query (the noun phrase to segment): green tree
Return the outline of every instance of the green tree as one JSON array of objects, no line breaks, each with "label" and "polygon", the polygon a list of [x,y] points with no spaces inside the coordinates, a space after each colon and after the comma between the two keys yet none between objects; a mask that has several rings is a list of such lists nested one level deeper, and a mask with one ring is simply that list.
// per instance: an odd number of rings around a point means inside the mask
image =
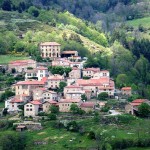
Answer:
[{"label": "green tree", "polygon": [[81,95],[81,100],[84,101],[82,100],[87,101],[87,96],[84,94]]},{"label": "green tree", "polygon": [[103,92],[99,94],[98,95],[98,100],[106,100],[108,97],[108,93],[104,92]]},{"label": "green tree", "polygon": [[28,13],[35,17],[38,17],[39,15],[39,11],[35,6],[31,6],[28,10]]},{"label": "green tree", "polygon": [[119,74],[116,79],[116,83],[117,87],[122,88],[120,87],[127,86],[128,82],[128,76],[125,74]]},{"label": "green tree", "polygon": [[51,113],[56,114],[60,113],[59,112],[59,107],[52,105],[51,104],[50,109]]},{"label": "green tree", "polygon": [[56,114],[52,113],[51,112],[48,116],[49,119],[52,120],[57,120],[57,118]]},{"label": "green tree", "polygon": [[9,0],[4,0],[2,4],[2,9],[6,11],[11,11],[11,1]]},{"label": "green tree", "polygon": [[146,103],[142,103],[138,108],[139,115],[142,117],[146,117],[150,115],[150,106]]},{"label": "green tree", "polygon": [[67,83],[65,82],[60,82],[59,85],[58,92],[63,92],[64,91],[64,87],[68,86],[67,85]]}]

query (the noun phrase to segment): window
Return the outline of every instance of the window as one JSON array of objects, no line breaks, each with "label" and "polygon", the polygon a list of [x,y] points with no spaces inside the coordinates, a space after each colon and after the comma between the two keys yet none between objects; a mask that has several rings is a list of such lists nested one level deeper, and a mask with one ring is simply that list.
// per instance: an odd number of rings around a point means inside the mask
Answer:
[{"label": "window", "polygon": [[11,106],[14,107],[14,105]]},{"label": "window", "polygon": [[32,109],[29,110],[32,111]]},{"label": "window", "polygon": [[29,107],[29,105],[26,105],[26,107]]},{"label": "window", "polygon": [[32,107],[32,105],[29,106]]},{"label": "window", "polygon": [[26,111],[29,111],[29,109],[26,109]]}]

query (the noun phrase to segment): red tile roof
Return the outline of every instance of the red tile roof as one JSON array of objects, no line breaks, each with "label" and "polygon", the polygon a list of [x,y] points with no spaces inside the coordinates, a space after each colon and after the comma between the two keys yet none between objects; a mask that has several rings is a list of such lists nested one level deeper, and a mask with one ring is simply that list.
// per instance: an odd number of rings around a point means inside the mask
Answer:
[{"label": "red tile roof", "polygon": [[48,68],[41,66],[36,69],[40,70],[48,70]]},{"label": "red tile roof", "polygon": [[146,99],[137,99],[133,101],[131,102],[133,103],[142,103],[146,101]]},{"label": "red tile roof", "polygon": [[120,90],[131,90],[131,87],[124,87]]},{"label": "red tile roof", "polygon": [[22,65],[30,63],[35,63],[35,61],[30,59],[28,60],[21,60],[11,61],[9,64],[19,65],[20,63]]},{"label": "red tile roof", "polygon": [[43,42],[45,43],[41,43],[40,46],[60,46],[60,44],[56,42]]},{"label": "red tile roof", "polygon": [[89,108],[94,108],[95,104],[94,102],[85,102],[81,104],[80,107]]},{"label": "red tile roof", "polygon": [[39,81],[35,80],[36,81],[21,81],[16,83],[16,85],[44,85],[44,82],[43,81]]},{"label": "red tile roof", "polygon": [[23,101],[19,99],[13,99],[9,102],[12,103],[22,103]]},{"label": "red tile roof", "polygon": [[41,105],[42,104],[39,100],[36,100],[29,102],[34,105]]},{"label": "red tile roof", "polygon": [[146,99],[137,99],[133,101],[130,103],[132,106],[138,106],[145,102],[146,101],[148,100]]},{"label": "red tile roof", "polygon": [[48,78],[49,77],[43,77],[41,81],[43,82],[47,82]]},{"label": "red tile roof", "polygon": [[58,102],[61,103],[78,103],[82,100],[78,99],[62,99]]}]

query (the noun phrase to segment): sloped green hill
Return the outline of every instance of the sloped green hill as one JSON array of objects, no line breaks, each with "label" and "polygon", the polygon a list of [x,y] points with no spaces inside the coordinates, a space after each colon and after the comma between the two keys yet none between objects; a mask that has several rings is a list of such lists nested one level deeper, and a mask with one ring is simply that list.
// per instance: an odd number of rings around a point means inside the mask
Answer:
[{"label": "sloped green hill", "polygon": [[[1,34],[5,34],[6,35],[9,33],[14,34],[19,40],[20,41],[16,40],[10,51],[14,51],[16,46],[15,45],[19,42],[23,45],[31,45],[31,44],[37,47],[40,42],[49,41],[56,41],[61,43],[63,48],[64,48],[68,41],[64,41],[63,36],[65,33],[69,41],[71,40],[69,39],[71,35],[75,35],[79,37],[81,39],[81,43],[79,42],[80,46],[85,48],[89,50],[89,52],[96,53],[94,52],[101,51],[110,51],[108,50],[110,49],[106,48],[108,43],[105,34],[96,30],[92,24],[88,24],[80,19],[76,17],[68,12],[61,13],[61,12],[57,13],[56,11],[37,10],[39,11],[39,15],[38,17],[34,17],[30,14],[26,12],[22,13],[19,13],[15,11],[0,11],[0,30]],[[75,38],[70,41],[74,42],[78,42]],[[32,47],[28,47],[29,49]]]}]

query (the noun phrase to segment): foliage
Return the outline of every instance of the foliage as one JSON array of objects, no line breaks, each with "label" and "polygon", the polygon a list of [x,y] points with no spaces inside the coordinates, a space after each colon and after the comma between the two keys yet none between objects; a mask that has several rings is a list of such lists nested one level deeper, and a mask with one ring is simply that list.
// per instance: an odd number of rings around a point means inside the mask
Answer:
[{"label": "foliage", "polygon": [[59,112],[59,107],[52,105],[50,107],[50,112],[54,114],[58,114]]},{"label": "foliage", "polygon": [[28,10],[28,13],[35,17],[38,17],[39,15],[39,11],[35,6],[31,6]]},{"label": "foliage", "polygon": [[91,130],[88,134],[88,138],[93,139],[95,139],[95,133],[92,131]]},{"label": "foliage", "polygon": [[84,101],[82,100],[87,101],[87,96],[84,94],[81,95],[81,100]]},{"label": "foliage", "polygon": [[7,150],[11,149],[13,150],[20,149],[24,150],[26,146],[26,136],[24,134],[20,134],[14,133],[16,134],[6,134],[1,137],[0,138],[0,148],[1,146],[3,150]]},{"label": "foliage", "polygon": [[50,66],[49,68],[48,66],[48,70],[53,74],[57,74],[64,75],[66,74],[67,77],[69,73],[72,69],[69,67],[55,66]]},{"label": "foliage", "polygon": [[50,113],[49,115],[48,113],[48,118],[51,120],[57,120],[57,118],[56,114],[52,113]]},{"label": "foliage", "polygon": [[68,123],[66,129],[67,127],[67,130],[75,132],[78,132],[79,130],[79,126],[76,121],[72,121]]},{"label": "foliage", "polygon": [[60,82],[59,85],[58,92],[63,92],[64,91],[64,87],[68,86],[67,85],[67,83],[65,82]]},{"label": "foliage", "polygon": [[98,95],[98,100],[102,100],[102,101],[107,99],[108,97],[108,93],[104,92],[103,92],[99,94]]},{"label": "foliage", "polygon": [[138,112],[141,117],[146,117],[150,115],[150,106],[146,103],[142,103],[138,108]]},{"label": "foliage", "polygon": [[10,97],[15,95],[15,93],[9,90],[6,90],[5,92],[1,94],[0,98],[0,102],[1,102],[9,98]]},{"label": "foliage", "polygon": [[81,115],[85,114],[85,111],[81,109],[75,104],[71,104],[70,109],[70,110],[73,114],[77,114]]}]

